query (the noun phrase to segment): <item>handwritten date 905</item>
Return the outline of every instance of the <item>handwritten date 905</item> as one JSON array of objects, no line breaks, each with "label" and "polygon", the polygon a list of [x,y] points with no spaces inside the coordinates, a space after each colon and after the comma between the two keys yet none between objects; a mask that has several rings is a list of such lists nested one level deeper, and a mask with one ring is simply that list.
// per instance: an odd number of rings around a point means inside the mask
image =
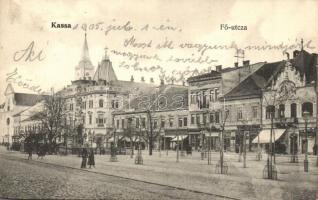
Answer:
[{"label": "handwritten date 905", "polygon": [[133,25],[132,21],[128,21],[123,23],[116,23],[116,19],[112,20],[112,24],[107,25],[103,22],[91,23],[86,23],[76,24],[72,26],[72,30],[81,29],[84,31],[88,31],[89,30],[93,31],[95,30],[100,31],[104,31],[105,35],[108,35],[110,32],[115,31],[122,31],[126,32],[137,31],[152,31],[150,30],[157,31],[177,31],[181,32],[182,30],[181,28],[169,24],[170,21],[168,19],[166,22],[159,25],[143,24],[145,25],[139,26],[140,27]]}]

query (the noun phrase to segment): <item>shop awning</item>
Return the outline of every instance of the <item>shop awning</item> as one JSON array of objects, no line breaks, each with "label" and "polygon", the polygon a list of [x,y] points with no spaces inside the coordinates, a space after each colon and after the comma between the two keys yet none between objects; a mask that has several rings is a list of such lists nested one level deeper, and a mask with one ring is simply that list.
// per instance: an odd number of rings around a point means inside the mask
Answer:
[{"label": "shop awning", "polygon": [[[259,139],[259,143],[270,143],[270,134],[271,130],[270,129],[266,129],[261,131],[260,131],[259,135],[255,138],[254,139],[252,142],[253,143],[258,143],[258,137]],[[274,138],[275,138],[275,142],[276,141],[283,135],[286,130],[287,129],[273,129],[272,141],[274,142]]]},{"label": "shop awning", "polygon": [[177,142],[178,140],[181,141],[188,137],[188,135],[180,135],[178,136],[177,136],[173,139],[171,141]]},{"label": "shop awning", "polygon": [[219,132],[212,132],[210,133],[209,132],[205,133],[205,136],[208,137],[219,137]]},{"label": "shop awning", "polygon": [[164,135],[165,138],[172,138],[176,137],[176,135]]}]

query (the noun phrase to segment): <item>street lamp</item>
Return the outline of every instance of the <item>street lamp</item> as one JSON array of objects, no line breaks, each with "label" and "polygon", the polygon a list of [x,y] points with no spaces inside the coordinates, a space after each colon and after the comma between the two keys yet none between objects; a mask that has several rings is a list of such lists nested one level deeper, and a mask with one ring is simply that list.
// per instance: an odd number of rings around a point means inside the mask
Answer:
[{"label": "street lamp", "polygon": [[142,153],[141,148],[141,142],[140,144],[141,139],[142,127],[143,123],[141,119],[142,119],[141,117],[139,121],[142,123],[139,124],[139,128],[138,143],[138,149],[137,156],[135,158],[135,164],[137,164],[142,165],[143,163]]},{"label": "street lamp", "polygon": [[115,162],[119,161],[117,159],[116,153],[117,149],[116,140],[116,128],[114,128],[113,135],[113,145],[111,145],[111,153],[110,162]]},{"label": "street lamp", "polygon": [[179,134],[177,129],[177,137],[176,150],[177,151],[176,154],[176,162],[179,162]]},{"label": "street lamp", "polygon": [[305,152],[304,167],[304,172],[308,172],[308,164],[309,166],[308,157],[308,134],[307,129],[308,121],[310,114],[308,111],[304,111],[303,113],[303,117],[305,121]]},{"label": "street lamp", "polygon": [[293,134],[292,132],[290,136],[291,146],[291,157],[290,162],[293,163],[297,163],[298,161],[297,151],[296,151],[295,147],[295,143],[297,139],[297,136],[295,132],[293,132]]}]

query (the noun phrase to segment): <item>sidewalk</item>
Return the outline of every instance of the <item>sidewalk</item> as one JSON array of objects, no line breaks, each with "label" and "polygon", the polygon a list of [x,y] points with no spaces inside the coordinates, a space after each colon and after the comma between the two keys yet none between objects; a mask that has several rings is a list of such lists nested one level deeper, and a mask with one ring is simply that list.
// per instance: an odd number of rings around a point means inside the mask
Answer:
[{"label": "sidewalk", "polygon": [[[245,199],[289,199],[293,196],[295,200],[298,196],[302,198],[307,195],[308,199],[314,198],[318,198],[318,167],[314,167],[315,157],[310,157],[310,164],[309,173],[304,173],[302,163],[303,159],[299,158],[300,163],[293,164],[288,162],[288,157],[276,157],[277,163],[279,181],[266,180],[262,178],[266,155],[264,153],[262,161],[255,161],[255,153],[249,153],[247,157],[247,168],[243,168],[243,163],[238,161],[238,155],[234,153],[225,153],[225,160],[229,167],[229,171],[227,175],[215,174],[215,166],[219,158],[218,152],[213,152],[212,157],[212,165],[207,165],[207,159],[201,161],[200,152],[194,152],[192,156],[180,157],[180,162],[176,164],[176,152],[168,151],[168,157],[165,152],[161,151],[161,157],[159,157],[159,152],[154,152],[154,155],[149,156],[145,150],[143,153],[144,165],[135,165],[133,159],[128,155],[118,155],[118,162],[109,162],[109,155],[95,155],[96,168],[86,170],[93,171],[151,182],[179,187],[238,198]],[[37,160],[35,154],[33,160],[41,162],[56,164],[69,167],[80,168],[81,158],[75,155],[62,156],[56,155],[48,155],[42,160]],[[9,152],[0,147],[0,153],[9,154],[16,157],[27,158],[27,156],[19,152]]]}]

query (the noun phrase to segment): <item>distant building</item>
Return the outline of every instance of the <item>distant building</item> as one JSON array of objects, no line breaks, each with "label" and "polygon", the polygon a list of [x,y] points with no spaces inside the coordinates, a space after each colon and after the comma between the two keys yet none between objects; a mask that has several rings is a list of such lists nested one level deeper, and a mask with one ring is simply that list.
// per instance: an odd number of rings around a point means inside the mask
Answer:
[{"label": "distant building", "polygon": [[[147,83],[143,82],[139,83],[133,80],[127,81],[118,80],[109,57],[106,52],[100,63],[99,63],[95,72],[94,68],[90,60],[86,35],[85,34],[82,56],[78,65],[75,69],[76,78],[72,83],[56,93],[60,95],[66,99],[66,107],[68,111],[67,124],[74,128],[72,129],[76,131],[76,127],[83,126],[84,141],[92,145],[104,146],[105,147],[107,139],[110,138],[113,130],[113,121],[111,113],[124,107],[134,95],[139,95],[148,91],[152,91],[156,86],[152,83]],[[73,144],[78,146],[83,144]],[[74,132],[75,136],[78,133]]]},{"label": "distant building", "polygon": [[12,142],[12,137],[14,133],[14,120],[13,116],[18,113],[27,109],[33,106],[40,101],[46,96],[44,95],[40,95],[30,91],[18,85],[11,83],[9,83],[6,89],[4,94],[5,96],[5,101],[0,107],[0,137],[1,143],[10,144],[11,146]]},{"label": "distant building", "polygon": [[188,113],[188,90],[186,86],[176,85],[166,85],[162,84],[154,90],[144,94],[132,100],[129,108],[125,107],[123,109],[113,112],[114,123],[115,127],[115,132],[114,137],[108,142],[118,141],[122,143],[126,141],[127,146],[130,146],[130,141],[139,142],[138,136],[140,136],[140,142],[142,142],[144,147],[148,146],[151,135],[151,129],[155,148],[168,149],[172,149],[176,148],[176,144],[179,140],[180,146],[178,147],[186,149],[189,145],[188,130],[189,126]]}]

